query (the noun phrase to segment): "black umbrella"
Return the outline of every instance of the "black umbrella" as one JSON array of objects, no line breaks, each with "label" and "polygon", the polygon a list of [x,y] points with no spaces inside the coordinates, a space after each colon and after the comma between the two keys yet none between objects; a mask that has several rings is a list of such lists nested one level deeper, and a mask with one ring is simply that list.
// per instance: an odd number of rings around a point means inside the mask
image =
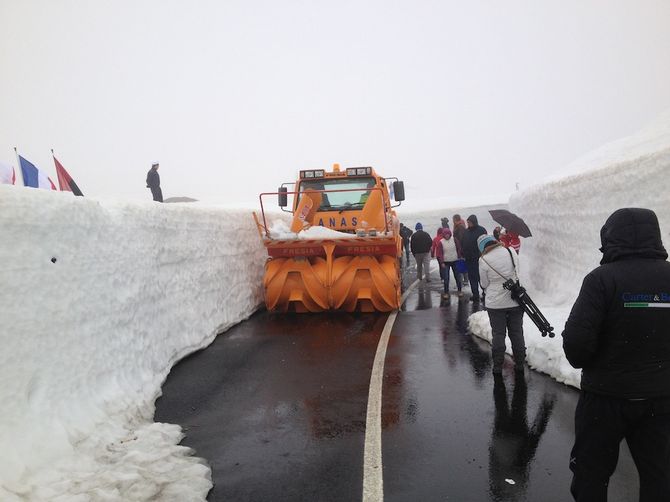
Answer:
[{"label": "black umbrella", "polygon": [[531,237],[532,235],[530,230],[524,221],[517,215],[507,210],[490,210],[489,212],[492,218],[509,232],[515,233],[522,237]]}]

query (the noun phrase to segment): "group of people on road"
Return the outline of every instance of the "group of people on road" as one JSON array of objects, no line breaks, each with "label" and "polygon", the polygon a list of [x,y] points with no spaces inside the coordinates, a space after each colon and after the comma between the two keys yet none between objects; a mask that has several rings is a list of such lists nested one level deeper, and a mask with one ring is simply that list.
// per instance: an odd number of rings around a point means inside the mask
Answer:
[{"label": "group of people on road", "polygon": [[[570,489],[576,502],[606,502],[610,478],[616,469],[621,441],[625,438],[639,474],[640,483],[639,500],[643,502],[670,500],[670,263],[662,242],[658,217],[649,209],[625,208],[616,211],[609,217],[600,231],[602,259],[599,266],[586,276],[563,331],[563,350],[571,365],[582,370],[580,397],[575,413],[575,438],[569,465],[574,477]],[[431,245],[419,222],[410,238],[410,247],[417,260],[418,278],[429,280],[428,250],[432,249],[448,277],[454,255],[466,261],[473,299],[479,298],[479,287],[485,292],[485,302],[492,333],[493,379],[502,379],[506,336],[510,337],[515,372],[523,373],[526,353],[523,329],[524,308],[504,285],[509,279],[518,283],[519,252],[520,242],[517,235],[498,229],[490,236],[473,215],[467,218],[467,228],[457,234],[456,214],[454,231],[442,226]],[[452,244],[441,244],[452,239]]]},{"label": "group of people on road", "polygon": [[[455,279],[458,297],[463,297],[462,287],[469,284],[472,292],[470,300],[479,303],[484,295],[480,295],[480,282],[479,261],[482,252],[478,243],[479,237],[487,234],[486,229],[479,224],[477,216],[473,214],[464,221],[459,213],[452,216],[454,226],[453,231],[449,225],[449,219],[443,216],[441,223],[433,239],[424,229],[421,222],[416,223],[414,232],[408,227],[401,223],[400,229],[407,265],[410,260],[410,252],[414,256],[417,266],[417,279],[430,282],[430,269],[431,259],[436,258],[440,277],[444,283],[444,299],[449,301],[451,276]],[[497,238],[492,238],[495,242],[519,252],[520,244],[519,236],[511,232],[502,231],[498,226]]]}]

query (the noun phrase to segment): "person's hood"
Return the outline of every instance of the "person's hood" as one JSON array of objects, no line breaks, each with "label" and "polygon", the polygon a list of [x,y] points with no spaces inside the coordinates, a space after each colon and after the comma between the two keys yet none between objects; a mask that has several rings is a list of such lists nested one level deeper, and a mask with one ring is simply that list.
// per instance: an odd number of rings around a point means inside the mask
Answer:
[{"label": "person's hood", "polygon": [[436,233],[436,237],[441,237],[443,234],[443,228],[441,227],[439,228],[438,228]]},{"label": "person's hood", "polygon": [[473,214],[468,217],[467,220],[468,221],[472,222],[475,227],[478,226],[478,221],[477,216]]},{"label": "person's hood", "polygon": [[487,247],[492,246],[498,244],[498,241],[494,237],[490,235],[485,234],[478,237],[477,241],[477,245],[479,250],[481,254],[484,254]]},{"label": "person's hood", "polygon": [[616,211],[609,217],[600,231],[601,245],[600,251],[604,254],[600,264],[609,263],[623,259],[634,258],[668,259],[668,254],[662,244],[660,228],[656,214],[649,209],[635,208],[624,208]]},{"label": "person's hood", "polygon": [[451,238],[452,234],[451,230],[448,228],[444,228],[441,234],[444,239],[448,240]]}]

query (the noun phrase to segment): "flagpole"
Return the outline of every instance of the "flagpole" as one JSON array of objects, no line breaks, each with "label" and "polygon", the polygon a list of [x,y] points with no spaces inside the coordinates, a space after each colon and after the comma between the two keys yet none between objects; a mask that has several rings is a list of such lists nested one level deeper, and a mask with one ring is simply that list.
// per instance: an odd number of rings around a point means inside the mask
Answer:
[{"label": "flagpole", "polygon": [[[58,182],[58,191],[63,191],[61,185],[59,173],[57,167],[56,169],[56,178]],[[54,162],[54,166],[56,161],[55,157],[54,150],[53,148],[52,148],[51,147],[52,159]]]},{"label": "flagpole", "polygon": [[18,166],[17,171],[18,171],[16,175],[18,180],[19,176],[22,184],[25,188],[25,181],[23,176],[23,172],[21,166],[19,155],[17,149],[17,147],[14,147],[14,149],[17,161]]},{"label": "flagpole", "polygon": [[[57,167],[56,170],[56,176],[58,183],[58,189],[59,191],[63,191],[61,185],[59,173]],[[50,150],[52,154],[52,159],[54,162],[54,166],[55,164],[55,157],[54,150],[52,147]]]}]

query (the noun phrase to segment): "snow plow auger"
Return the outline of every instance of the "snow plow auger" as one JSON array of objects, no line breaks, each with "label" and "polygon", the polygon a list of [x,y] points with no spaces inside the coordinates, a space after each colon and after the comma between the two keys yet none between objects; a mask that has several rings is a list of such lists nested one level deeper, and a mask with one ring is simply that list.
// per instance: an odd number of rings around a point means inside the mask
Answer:
[{"label": "snow plow auger", "polygon": [[[268,311],[289,312],[316,312],[336,310],[351,312],[390,311],[400,307],[401,288],[400,269],[402,242],[399,232],[399,222],[393,209],[404,199],[404,184],[395,178],[379,177],[371,167],[358,167],[341,170],[336,163],[331,172],[321,169],[300,171],[299,179],[294,183],[283,183],[278,192],[260,193],[261,220],[254,214],[259,233],[269,255],[264,276],[265,301]],[[262,201],[265,196],[277,196],[279,205],[283,211],[291,213],[290,229],[283,219],[269,227]],[[291,211],[287,210],[289,194],[292,198]],[[294,191],[289,191],[287,185],[294,185]],[[391,205],[392,199],[399,203]]]}]

